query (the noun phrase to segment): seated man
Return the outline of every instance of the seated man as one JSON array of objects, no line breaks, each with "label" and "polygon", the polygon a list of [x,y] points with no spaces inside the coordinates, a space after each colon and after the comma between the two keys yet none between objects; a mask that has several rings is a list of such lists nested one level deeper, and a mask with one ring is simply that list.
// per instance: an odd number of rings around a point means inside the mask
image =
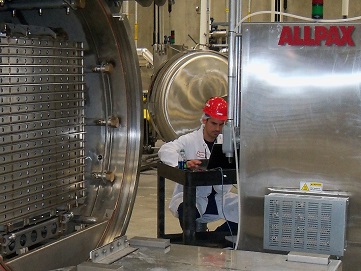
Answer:
[{"label": "seated man", "polygon": [[[215,143],[222,143],[222,129],[227,118],[227,103],[223,98],[217,97],[213,97],[207,101],[203,109],[203,114],[201,120],[202,125],[199,129],[184,135],[173,141],[163,144],[158,153],[159,157],[162,162],[171,166],[177,166],[181,149],[185,151],[187,169],[197,169],[201,163],[200,159],[207,159],[210,155],[210,151]],[[196,190],[196,205],[198,212],[195,218],[199,223],[206,223],[222,219],[227,221],[215,230],[217,231],[231,231],[233,235],[237,234],[238,220],[239,215],[238,208],[238,198],[237,194],[230,192],[232,185],[215,185],[211,186],[199,186]],[[169,207],[174,216],[179,218],[180,224],[183,230],[183,185],[176,184]]]}]

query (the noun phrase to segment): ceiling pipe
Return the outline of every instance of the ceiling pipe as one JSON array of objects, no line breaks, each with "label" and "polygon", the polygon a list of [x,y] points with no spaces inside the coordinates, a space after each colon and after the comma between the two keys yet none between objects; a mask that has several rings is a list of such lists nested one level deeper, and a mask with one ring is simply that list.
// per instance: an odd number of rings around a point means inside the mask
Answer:
[{"label": "ceiling pipe", "polygon": [[[251,14],[251,10],[252,0],[249,0],[248,3],[248,8],[247,15],[250,15]],[[252,21],[251,20],[250,16],[248,19],[248,22]]]},{"label": "ceiling pipe", "polygon": [[237,42],[236,40],[237,34],[240,34],[241,27],[239,23],[241,19],[242,9],[241,11],[242,0],[233,1],[235,0],[230,0],[229,5],[230,9],[229,16],[228,47],[229,45],[228,64],[228,117],[232,124],[237,123],[238,127],[238,121],[236,118],[236,110],[239,105],[239,102],[236,95],[238,87],[237,84],[237,72],[239,69],[238,57],[238,53],[240,49],[236,47]]},{"label": "ceiling pipe", "polygon": [[282,22],[283,20],[282,15],[278,13],[282,11],[282,7],[284,6],[284,1],[282,0],[272,0],[271,7],[271,21],[274,22]]},{"label": "ceiling pipe", "polygon": [[138,17],[138,5],[139,4],[135,3],[135,8],[134,15],[135,13],[134,28],[134,33],[135,31],[134,35],[135,45],[137,49],[138,47],[138,36],[139,32]]},{"label": "ceiling pipe", "polygon": [[[234,151],[237,146],[237,141],[240,142],[240,125],[241,98],[240,91],[240,73],[241,63],[240,59],[241,55],[241,28],[242,6],[242,0],[229,0],[229,23],[228,44],[229,48],[228,55],[228,118],[223,129],[223,141],[222,148],[225,155],[231,159],[235,152]],[[244,234],[242,230],[243,227],[241,223],[243,221],[242,216],[241,201],[245,199],[242,193],[239,169],[239,163],[240,159],[237,156],[232,159],[235,159],[237,167],[236,171],[238,191],[238,202],[239,216],[237,238],[235,249],[241,249],[243,246]],[[240,147],[240,154],[241,152],[241,145]]]},{"label": "ceiling pipe", "polygon": [[342,0],[342,17],[343,19],[347,19],[348,18],[349,10],[349,0]]},{"label": "ceiling pipe", "polygon": [[200,31],[199,44],[200,49],[207,49],[207,47],[209,43],[209,23],[210,19],[209,10],[209,0],[201,0],[200,15]]}]

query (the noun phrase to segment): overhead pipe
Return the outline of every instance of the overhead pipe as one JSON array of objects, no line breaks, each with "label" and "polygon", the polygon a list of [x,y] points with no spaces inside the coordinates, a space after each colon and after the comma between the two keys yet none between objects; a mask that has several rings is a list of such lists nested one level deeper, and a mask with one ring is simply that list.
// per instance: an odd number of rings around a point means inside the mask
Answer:
[{"label": "overhead pipe", "polygon": [[225,18],[226,16],[225,21],[228,22],[229,18],[229,0],[225,0]]},{"label": "overhead pipe", "polygon": [[157,27],[156,23],[157,19],[157,11],[155,3],[153,6],[153,46],[157,44]]},{"label": "overhead pipe", "polygon": [[[275,3],[275,11],[279,12],[281,11],[280,4],[280,0],[276,0]],[[275,15],[275,20],[276,22],[280,22],[280,14],[278,13],[276,14]]]},{"label": "overhead pipe", "polygon": [[162,43],[164,41],[163,38],[165,36],[164,25],[165,27],[164,18],[164,6],[160,6],[159,9],[159,29],[160,43]]},{"label": "overhead pipe", "polygon": [[129,1],[126,1],[122,3],[122,13],[126,15],[128,18],[129,16]]},{"label": "overhead pipe", "polygon": [[271,7],[272,12],[271,15],[271,21],[274,22],[282,22],[283,20],[281,13],[280,15],[281,10],[282,12],[281,7],[284,6],[283,0],[272,0]]},{"label": "overhead pipe", "polygon": [[200,35],[199,40],[200,48],[202,49],[206,49],[209,43],[209,24],[210,20],[209,15],[209,0],[201,0],[201,4],[200,21]]},{"label": "overhead pipe", "polygon": [[153,23],[153,45],[159,45],[164,41],[160,39],[163,38],[163,33],[162,28],[161,30],[163,24],[162,15],[162,11],[161,6],[156,3],[158,2],[155,2],[153,12],[154,12]]},{"label": "overhead pipe", "polygon": [[134,33],[135,47],[138,48],[138,35],[139,31],[138,18],[138,4],[139,3],[135,2],[135,12],[134,10],[135,15],[134,28]]},{"label": "overhead pipe", "polygon": [[228,76],[228,84],[229,82],[228,91],[229,89],[228,98],[228,104],[229,102],[228,111],[228,116],[231,117],[230,120],[233,120],[234,105],[233,106],[234,98],[234,89],[236,79],[235,62],[234,62],[236,54],[235,49],[236,25],[236,1],[234,1],[230,0],[229,5],[230,9],[229,16],[229,24],[228,41],[229,45]]},{"label": "overhead pipe", "polygon": [[161,44],[160,37],[160,24],[159,19],[160,13],[159,15],[160,10],[158,5],[155,4],[155,9],[156,13],[155,11],[156,17],[155,23],[156,31],[156,44]]},{"label": "overhead pipe", "polygon": [[[251,10],[252,0],[249,0],[248,3],[248,12],[247,12],[249,16],[251,14]],[[251,20],[250,16],[248,19],[248,22],[252,21]]]},{"label": "overhead pipe", "polygon": [[231,0],[229,5],[230,9],[229,18],[228,46],[228,112],[228,118],[223,128],[223,151],[227,157],[231,158],[233,156],[234,150],[232,142],[233,142],[234,116],[234,112],[235,108],[234,104],[235,100],[236,78],[236,53],[235,48],[236,26],[236,1]]},{"label": "overhead pipe", "polygon": [[347,19],[348,18],[349,8],[349,0],[342,0],[342,17],[343,19]]},{"label": "overhead pipe", "polygon": [[[231,159],[235,152],[236,155],[235,159],[237,167],[236,174],[238,190],[238,202],[239,216],[237,238],[235,249],[239,249],[243,247],[244,234],[242,230],[243,227],[241,223],[244,219],[242,219],[241,202],[244,198],[241,186],[239,167],[239,157],[237,157],[237,151],[235,151],[237,139],[239,142],[240,128],[240,111],[241,106],[240,85],[240,76],[241,38],[241,32],[242,0],[229,0],[229,23],[228,46],[228,112],[228,118],[224,126],[223,131],[224,140],[222,148],[225,155]],[[239,131],[238,140],[236,136],[236,131]]]},{"label": "overhead pipe", "polygon": [[225,126],[224,132],[225,136],[224,151],[228,157],[232,157],[234,148],[232,144],[233,140],[233,127],[239,127],[239,118],[237,118],[238,112],[237,107],[240,105],[238,91],[239,86],[239,82],[237,82],[237,74],[240,68],[239,59],[239,55],[241,55],[236,52],[240,52],[240,30],[241,28],[239,23],[241,16],[241,0],[233,1],[235,0],[230,0],[229,5],[230,9],[229,16],[228,46],[228,114],[228,119]]}]

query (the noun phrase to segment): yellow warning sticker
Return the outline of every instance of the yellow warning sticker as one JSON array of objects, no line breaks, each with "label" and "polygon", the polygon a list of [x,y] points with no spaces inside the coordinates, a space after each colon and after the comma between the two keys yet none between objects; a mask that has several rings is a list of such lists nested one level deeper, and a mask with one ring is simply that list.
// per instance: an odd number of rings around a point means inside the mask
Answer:
[{"label": "yellow warning sticker", "polygon": [[304,183],[301,188],[302,191],[309,191],[309,188],[307,184],[305,183]]},{"label": "yellow warning sticker", "polygon": [[319,182],[300,182],[300,190],[303,191],[318,192],[322,192],[323,190],[323,183]]}]

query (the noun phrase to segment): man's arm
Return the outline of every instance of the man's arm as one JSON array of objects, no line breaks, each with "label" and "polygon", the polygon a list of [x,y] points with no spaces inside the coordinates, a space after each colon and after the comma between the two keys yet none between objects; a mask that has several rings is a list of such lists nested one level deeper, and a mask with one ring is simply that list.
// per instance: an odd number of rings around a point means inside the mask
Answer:
[{"label": "man's arm", "polygon": [[195,157],[194,153],[196,153],[198,134],[198,130],[193,132],[183,135],[176,139],[172,141],[166,143],[162,145],[158,152],[158,155],[161,161],[166,164],[172,166],[178,166],[178,159],[180,155],[179,153],[181,149],[184,149],[187,161],[187,168],[192,169],[196,169],[201,163],[201,161],[194,159]]},{"label": "man's arm", "polygon": [[176,140],[168,142],[162,145],[158,151],[158,155],[161,161],[166,164],[170,166],[176,167],[178,164],[179,152],[183,147],[184,149],[184,144],[181,140],[177,139]]}]

